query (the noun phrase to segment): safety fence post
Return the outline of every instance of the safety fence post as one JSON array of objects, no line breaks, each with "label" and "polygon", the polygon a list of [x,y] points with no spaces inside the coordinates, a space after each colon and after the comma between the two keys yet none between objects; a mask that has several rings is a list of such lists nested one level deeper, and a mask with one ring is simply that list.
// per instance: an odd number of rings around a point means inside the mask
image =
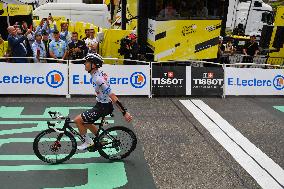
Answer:
[{"label": "safety fence post", "polygon": [[68,60],[67,63],[67,71],[68,81],[67,85],[68,85],[67,89],[68,89],[67,93],[66,98],[71,98],[70,91],[70,61],[73,62],[71,61],[73,60]]},{"label": "safety fence post", "polygon": [[151,61],[149,65],[150,67],[150,93],[148,97],[151,98],[152,98],[152,76],[153,78],[152,71],[152,63]]},{"label": "safety fence post", "polygon": [[224,63],[222,67],[223,67],[224,78],[223,83],[223,93],[222,98],[225,99],[226,95],[226,64]]}]

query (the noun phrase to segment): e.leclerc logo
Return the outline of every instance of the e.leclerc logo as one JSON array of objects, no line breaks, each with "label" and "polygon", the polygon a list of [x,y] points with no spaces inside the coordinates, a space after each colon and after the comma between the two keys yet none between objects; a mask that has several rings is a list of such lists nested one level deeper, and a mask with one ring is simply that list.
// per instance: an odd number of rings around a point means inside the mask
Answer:
[{"label": "e.leclerc logo", "polygon": [[132,74],[130,78],[131,85],[135,88],[141,88],[145,86],[146,82],[146,76],[141,72],[136,72]]},{"label": "e.leclerc logo", "polygon": [[[131,84],[132,87],[137,88],[143,88],[146,84],[146,79],[147,81],[145,74],[141,72],[135,72],[129,77],[110,77],[109,80],[108,80],[111,85],[127,85]],[[78,75],[74,75],[72,76],[73,84],[76,85],[82,84],[87,85],[92,84],[92,81],[91,76],[84,75],[82,76]]]},{"label": "e.leclerc logo", "polygon": [[56,70],[51,70],[44,78],[43,76],[39,76],[23,75],[24,74],[16,75],[5,75],[1,77],[0,78],[0,84],[4,83],[5,84],[24,84],[28,85],[33,84],[43,85],[46,82],[47,85],[52,88],[56,88],[60,87],[63,83],[64,82],[64,78],[62,73]]},{"label": "e.leclerc logo", "polygon": [[64,80],[63,74],[60,72],[56,70],[52,70],[54,71],[49,72],[46,77],[46,82],[49,86],[53,88],[57,88],[61,86],[63,84]]},{"label": "e.leclerc logo", "polygon": [[274,78],[273,83],[274,87],[278,90],[280,90],[284,89],[284,77],[282,75],[278,75]]},{"label": "e.leclerc logo", "polygon": [[259,79],[255,78],[249,79],[242,79],[238,77],[236,78],[228,78],[228,85],[231,86],[248,87],[272,87],[272,86],[277,90],[283,90],[284,88],[284,76],[280,75],[278,75],[274,77],[275,78],[271,80],[267,79]]}]

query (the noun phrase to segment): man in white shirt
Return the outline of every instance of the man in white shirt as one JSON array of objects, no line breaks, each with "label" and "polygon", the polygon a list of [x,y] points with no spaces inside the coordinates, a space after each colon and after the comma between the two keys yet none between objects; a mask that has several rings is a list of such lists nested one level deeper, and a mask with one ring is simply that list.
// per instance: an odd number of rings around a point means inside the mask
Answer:
[{"label": "man in white shirt", "polygon": [[89,31],[90,37],[85,40],[85,43],[88,48],[88,52],[91,53],[97,53],[98,47],[98,42],[96,38],[94,36],[95,32],[94,29],[90,29]]}]

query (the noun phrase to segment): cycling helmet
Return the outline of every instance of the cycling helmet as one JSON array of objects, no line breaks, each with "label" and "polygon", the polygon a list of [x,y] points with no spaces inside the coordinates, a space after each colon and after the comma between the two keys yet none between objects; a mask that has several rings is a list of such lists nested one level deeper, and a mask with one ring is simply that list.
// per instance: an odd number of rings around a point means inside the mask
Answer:
[{"label": "cycling helmet", "polygon": [[86,57],[84,59],[87,61],[91,62],[91,67],[93,64],[97,66],[95,67],[98,68],[102,67],[103,62],[103,58],[98,54],[94,53],[88,53]]}]

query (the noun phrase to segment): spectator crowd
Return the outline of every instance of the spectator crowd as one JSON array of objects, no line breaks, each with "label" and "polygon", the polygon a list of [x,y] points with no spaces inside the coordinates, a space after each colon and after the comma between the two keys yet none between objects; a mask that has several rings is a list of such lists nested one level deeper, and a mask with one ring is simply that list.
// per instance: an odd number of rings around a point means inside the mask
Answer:
[{"label": "spectator crowd", "polygon": [[236,40],[232,38],[227,38],[225,42],[223,38],[220,35],[219,40],[218,48],[217,61],[220,63],[230,64],[229,56],[232,56],[238,53],[238,54],[242,54],[243,57],[242,62],[245,63],[253,63],[253,58],[257,56],[259,53],[259,46],[257,40],[256,42],[256,37],[255,35],[251,35],[250,38],[251,39],[244,44],[245,45],[239,46],[238,43],[240,43]]},{"label": "spectator crowd", "polygon": [[[2,53],[4,57],[13,57],[13,59],[8,60],[9,62],[22,63],[45,63],[54,62],[63,63],[64,60],[76,60],[72,63],[83,63],[78,59],[83,59],[87,53],[98,53],[98,44],[99,42],[95,36],[95,29],[86,29],[85,32],[86,37],[81,40],[78,39],[78,32],[68,32],[69,23],[65,22],[61,24],[61,31],[58,30],[55,21],[50,14],[49,17],[41,20],[40,24],[36,28],[32,29],[32,25],[29,29],[26,22],[22,22],[21,24],[17,23],[7,28],[9,34],[7,39],[9,48],[6,54]],[[0,46],[3,41],[0,35]],[[33,57],[33,59],[29,59],[26,57]]]},{"label": "spectator crowd", "polygon": [[[82,60],[86,55],[88,53],[98,53],[99,43],[99,37],[96,37],[96,33],[94,29],[85,29],[85,37],[81,40],[79,40],[78,33],[68,31],[69,25],[69,21],[61,23],[60,32],[57,28],[56,22],[50,14],[47,18],[42,19],[37,28],[29,27],[26,22],[16,23],[14,25],[7,28],[9,34],[6,42],[0,37],[0,57],[14,57],[11,59],[7,59],[8,62],[23,63],[51,63],[55,62],[62,63],[66,60],[72,60],[73,63],[83,63]],[[240,49],[235,39],[227,37],[225,41],[222,36],[219,39],[217,61],[220,63],[230,63],[229,57],[237,53],[243,54],[242,62],[253,63],[253,58],[259,54],[259,47],[255,36],[250,36],[250,40],[245,43]],[[120,40],[120,49],[117,51],[127,59],[138,60],[139,48],[137,42],[137,36],[133,33]],[[128,61],[125,61],[124,64],[132,64]],[[26,57],[33,57],[32,59]]]}]

